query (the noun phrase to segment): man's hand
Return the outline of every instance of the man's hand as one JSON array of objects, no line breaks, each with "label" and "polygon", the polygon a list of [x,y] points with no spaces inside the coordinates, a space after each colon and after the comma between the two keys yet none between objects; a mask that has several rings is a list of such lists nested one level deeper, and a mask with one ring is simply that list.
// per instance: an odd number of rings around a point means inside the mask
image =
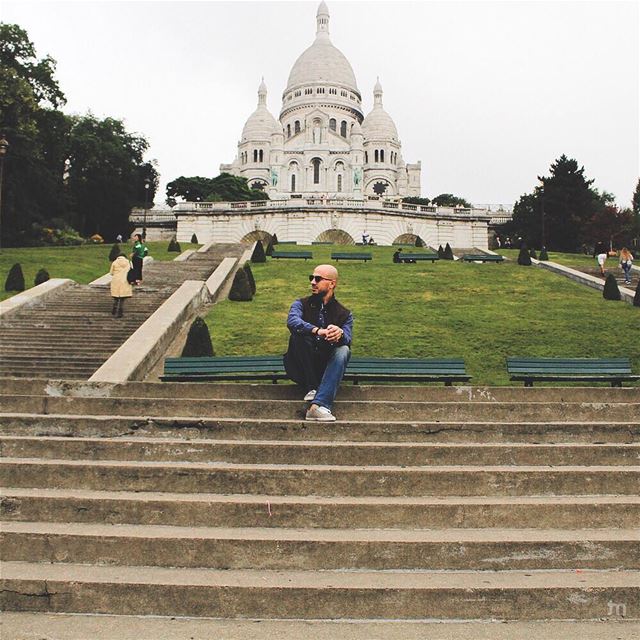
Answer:
[{"label": "man's hand", "polygon": [[317,334],[321,335],[327,341],[331,343],[337,343],[342,337],[344,332],[339,326],[333,325],[328,325],[327,329],[320,329]]}]

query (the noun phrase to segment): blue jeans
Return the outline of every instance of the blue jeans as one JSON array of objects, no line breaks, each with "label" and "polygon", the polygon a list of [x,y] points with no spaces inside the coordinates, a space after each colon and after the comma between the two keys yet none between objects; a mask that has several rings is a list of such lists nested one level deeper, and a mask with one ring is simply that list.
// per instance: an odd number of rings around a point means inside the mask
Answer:
[{"label": "blue jeans", "polygon": [[288,351],[284,356],[285,369],[289,377],[306,391],[314,389],[318,390],[313,403],[331,410],[338,389],[351,355],[350,348],[346,345],[334,346],[310,336],[301,336],[291,334]]},{"label": "blue jeans", "polygon": [[631,269],[632,264],[626,264],[622,263],[621,265],[624,273],[625,281],[627,283],[631,281],[631,275],[630,277]]}]

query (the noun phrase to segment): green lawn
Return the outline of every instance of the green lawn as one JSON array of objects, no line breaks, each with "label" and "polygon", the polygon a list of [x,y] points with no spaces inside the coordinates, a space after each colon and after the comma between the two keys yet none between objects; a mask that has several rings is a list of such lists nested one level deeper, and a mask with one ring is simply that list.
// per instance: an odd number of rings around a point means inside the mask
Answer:
[{"label": "green lawn", "polygon": [[[337,265],[340,273],[338,298],[353,311],[355,320],[353,354],[364,356],[433,357],[463,357],[475,384],[509,384],[505,369],[505,357],[512,355],[585,357],[630,356],[636,373],[640,373],[640,309],[625,303],[605,301],[600,293],[542,269],[519,266],[513,262],[501,264],[470,264],[446,261],[408,265],[391,263],[393,247],[372,247],[373,262],[341,262]],[[308,277],[317,263],[328,262],[332,246],[294,247],[313,251],[314,260],[273,260],[252,266],[258,289],[254,301],[242,303],[225,300],[215,305],[206,318],[217,355],[280,354],[286,350],[288,334],[285,324],[291,300],[308,294]],[[358,246],[339,250],[363,251]]]},{"label": "green lawn", "polygon": [[[24,274],[26,287],[30,288],[33,284],[36,273],[43,267],[49,272],[51,278],[69,278],[81,284],[86,284],[108,272],[110,265],[108,258],[112,244],[101,245],[86,245],[62,247],[1,248],[0,253],[0,301],[15,294],[11,292],[5,292],[4,287],[8,272],[13,264],[20,263]],[[147,242],[150,255],[156,260],[172,260],[180,254],[167,251],[168,241]],[[184,244],[183,250],[200,247],[200,245]],[[129,255],[131,245],[127,248],[123,245]]]},{"label": "green lawn", "polygon": [[[597,260],[590,255],[555,252],[548,252],[549,260],[568,267],[583,271],[588,270],[599,269]],[[519,251],[516,249],[500,249],[497,252],[516,261]],[[604,267],[618,267],[618,257],[608,257]]]}]

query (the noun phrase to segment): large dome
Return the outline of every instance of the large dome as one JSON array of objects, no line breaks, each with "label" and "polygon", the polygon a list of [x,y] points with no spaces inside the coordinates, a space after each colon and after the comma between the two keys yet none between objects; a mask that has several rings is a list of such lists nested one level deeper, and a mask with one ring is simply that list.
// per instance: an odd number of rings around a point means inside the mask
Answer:
[{"label": "large dome", "polygon": [[341,85],[358,92],[355,75],[348,60],[330,41],[328,28],[329,14],[324,0],[320,5],[317,14],[317,32],[315,42],[301,54],[294,64],[289,75],[286,91],[300,85],[315,83],[328,83]]}]

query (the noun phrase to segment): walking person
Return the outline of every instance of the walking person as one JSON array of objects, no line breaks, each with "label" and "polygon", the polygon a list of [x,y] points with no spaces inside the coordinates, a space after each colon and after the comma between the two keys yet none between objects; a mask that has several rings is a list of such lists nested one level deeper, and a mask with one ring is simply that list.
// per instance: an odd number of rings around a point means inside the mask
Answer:
[{"label": "walking person", "polygon": [[620,265],[624,273],[625,282],[626,286],[631,284],[631,271],[634,257],[627,247],[623,247],[620,252]]},{"label": "walking person", "polygon": [[290,334],[288,349],[284,357],[284,364],[287,375],[305,391],[304,400],[312,403],[306,413],[306,420],[325,422],[337,420],[331,411],[338,388],[351,355],[350,348],[352,339],[353,315],[335,297],[335,291],[338,281],[338,271],[331,265],[318,265],[309,277],[311,284],[311,295],[294,301],[289,310],[287,324]]},{"label": "walking person", "polygon": [[135,275],[135,284],[138,285],[142,283],[143,258],[148,254],[148,249],[144,243],[141,234],[138,233],[134,235],[134,244],[131,258]]},{"label": "walking person", "polygon": [[110,273],[112,277],[110,288],[111,295],[113,299],[112,315],[119,318],[123,317],[123,311],[124,299],[132,296],[133,286],[128,282],[127,275],[132,265],[124,255],[120,254],[112,263],[110,269]]}]

